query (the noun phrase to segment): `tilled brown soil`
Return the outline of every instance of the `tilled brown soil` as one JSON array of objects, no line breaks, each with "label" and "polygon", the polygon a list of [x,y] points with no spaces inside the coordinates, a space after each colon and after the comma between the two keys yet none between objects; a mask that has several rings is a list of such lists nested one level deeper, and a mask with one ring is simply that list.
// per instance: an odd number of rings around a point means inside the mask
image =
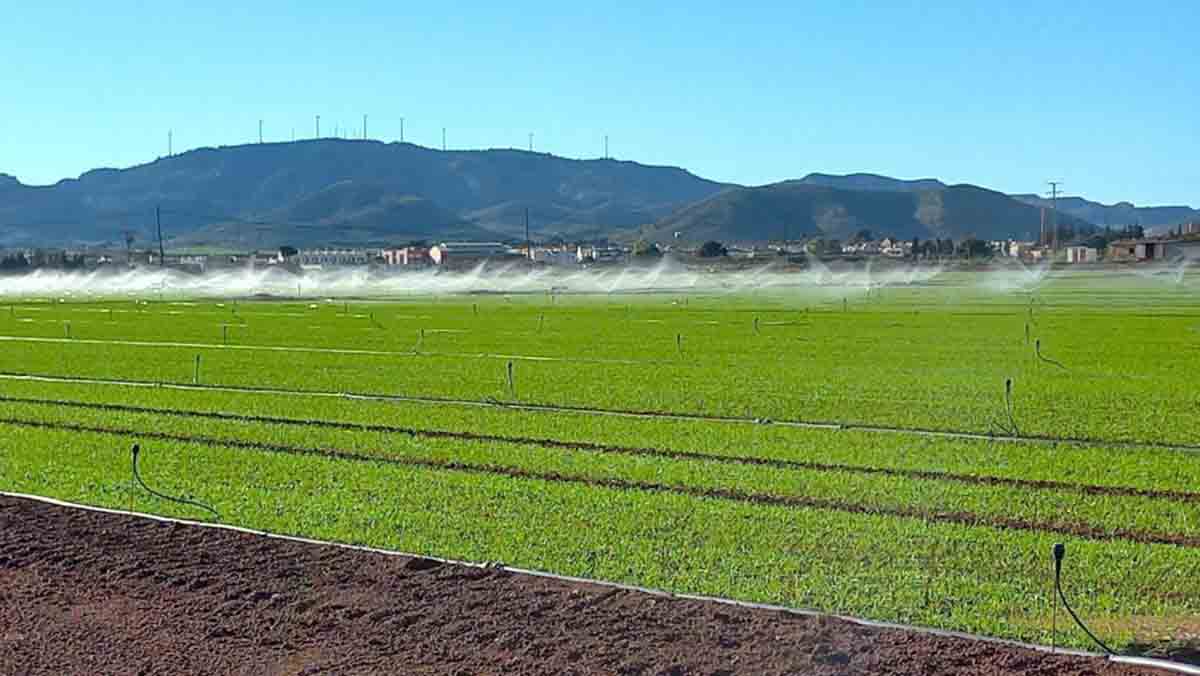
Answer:
[{"label": "tilled brown soil", "polygon": [[727,674],[956,674],[1154,674],[1089,658],[1055,655],[998,644],[891,629],[868,628],[843,621],[666,597],[600,586],[268,538],[255,535],[49,505],[29,500],[0,497],[0,672],[7,674],[183,673],[301,674],[305,673],[472,674]]}]

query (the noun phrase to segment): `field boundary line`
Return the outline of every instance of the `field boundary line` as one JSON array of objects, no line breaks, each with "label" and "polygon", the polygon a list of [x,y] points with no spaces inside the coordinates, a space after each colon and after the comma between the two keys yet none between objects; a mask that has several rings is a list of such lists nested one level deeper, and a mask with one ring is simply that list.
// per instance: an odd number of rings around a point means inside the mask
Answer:
[{"label": "field boundary line", "polygon": [[232,385],[222,385],[75,376],[58,376],[6,371],[0,371],[0,380],[54,383],[67,383],[169,389],[184,391],[201,391],[320,398],[336,398],[352,400],[506,409],[532,412],[569,413],[619,417],[755,425],[771,425],[790,428],[861,432],[993,442],[1033,444],[1066,444],[1104,448],[1200,452],[1200,444],[1096,439],[1080,437],[1057,437],[1041,435],[1002,435],[965,431],[941,430],[928,428],[875,425],[864,423],[782,420],[694,413],[611,409],[560,404],[546,404],[484,399],[480,400],[445,397],[375,393],[340,392]]},{"label": "field boundary line", "polygon": [[0,425],[167,441],[225,448],[388,465],[548,482],[624,491],[638,491],[784,508],[822,510],[869,516],[911,519],[964,526],[1039,533],[1053,533],[1096,541],[1115,541],[1176,546],[1187,549],[1200,549],[1200,535],[1193,536],[1119,528],[1106,529],[1079,522],[1055,523],[983,515],[972,512],[868,505],[829,498],[750,492],[725,488],[705,488],[628,479],[592,477],[558,472],[544,472],[503,465],[381,455],[371,455],[335,448],[322,448],[194,435],[0,417]]},{"label": "field boundary line", "polygon": [[783,613],[797,617],[835,619],[866,628],[903,631],[1025,649],[1047,654],[1058,654],[1103,659],[1115,663],[1152,667],[1192,676],[1200,676],[1200,668],[1159,659],[1121,656],[1107,656],[1089,651],[1050,646],[951,630],[873,620],[846,615],[833,614],[812,609],[798,608],[717,597],[675,592],[615,582],[562,575],[545,571],[459,560],[440,557],[270,532],[236,525],[198,521],[82,504],[39,495],[0,490],[0,497],[52,505],[58,507],[141,519],[205,529],[213,529],[319,547],[330,547],[383,556],[435,561],[442,564],[469,568],[499,570],[506,573],[595,586],[612,590],[635,592],[667,599],[677,599]]},{"label": "field boundary line", "polygon": [[19,404],[205,419],[241,423],[255,423],[301,427],[316,427],[352,432],[392,433],[418,438],[492,442],[597,453],[770,467],[785,469],[833,473],[840,472],[870,476],[886,476],[929,481],[942,481],[984,486],[997,486],[1098,495],[1158,499],[1189,503],[1200,502],[1200,492],[1147,489],[1128,486],[1085,484],[1049,480],[966,474],[941,471],[829,463],[740,455],[726,455],[670,448],[644,447],[539,437],[527,437],[408,427],[322,419],[306,419],[221,412],[148,407],[113,403],[11,397],[0,394],[0,404]]}]

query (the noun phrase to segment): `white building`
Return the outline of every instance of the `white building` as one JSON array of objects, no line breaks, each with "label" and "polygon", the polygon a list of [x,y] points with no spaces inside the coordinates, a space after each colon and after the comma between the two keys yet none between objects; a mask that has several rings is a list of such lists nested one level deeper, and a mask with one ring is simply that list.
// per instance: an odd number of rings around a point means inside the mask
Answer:
[{"label": "white building", "polygon": [[445,265],[451,262],[457,263],[466,262],[509,255],[512,253],[510,247],[498,242],[445,242],[433,246],[430,250],[430,257],[437,265]]},{"label": "white building", "polygon": [[305,268],[316,268],[366,266],[370,264],[372,257],[367,251],[359,249],[309,249],[300,251],[298,256],[300,267]]},{"label": "white building", "polygon": [[558,266],[565,265],[574,265],[580,262],[577,251],[571,251],[564,249],[555,249],[539,247],[535,247],[529,252],[529,257],[532,262]]},{"label": "white building", "polygon": [[1099,260],[1098,250],[1096,249],[1084,246],[1070,246],[1065,248],[1067,262],[1073,264],[1094,263]]},{"label": "white building", "polygon": [[579,263],[588,263],[592,262],[603,263],[612,263],[619,262],[624,259],[624,251],[618,247],[606,246],[608,247],[585,246],[578,246],[576,253],[576,258]]}]

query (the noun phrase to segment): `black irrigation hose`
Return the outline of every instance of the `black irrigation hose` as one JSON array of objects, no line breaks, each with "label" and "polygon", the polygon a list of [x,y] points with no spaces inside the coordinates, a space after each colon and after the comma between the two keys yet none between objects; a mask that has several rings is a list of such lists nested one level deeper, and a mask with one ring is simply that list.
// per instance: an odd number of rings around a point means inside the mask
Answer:
[{"label": "black irrigation hose", "polygon": [[1062,562],[1065,555],[1065,545],[1061,543],[1056,543],[1053,549],[1055,564],[1055,587],[1059,598],[1070,615],[1075,622],[1084,632],[1087,636],[1109,655],[1115,655],[1114,651],[1093,634],[1077,615],[1070,605],[1063,591],[1061,583],[1061,576]]},{"label": "black irrigation hose", "polygon": [[151,488],[145,483],[140,474],[138,465],[140,450],[140,445],[135,443],[132,448],[132,473],[134,478],[139,485],[148,492],[158,498],[181,504],[193,506],[210,512],[216,519],[220,520],[220,514],[213,508],[206,504],[184,498],[173,497],[159,492]]},{"label": "black irrigation hose", "polygon": [[1035,351],[1038,359],[1044,362],[1049,363],[1063,370],[1070,370],[1060,362],[1051,358],[1047,357],[1042,354],[1040,349],[1041,343],[1040,338],[1035,343]]}]

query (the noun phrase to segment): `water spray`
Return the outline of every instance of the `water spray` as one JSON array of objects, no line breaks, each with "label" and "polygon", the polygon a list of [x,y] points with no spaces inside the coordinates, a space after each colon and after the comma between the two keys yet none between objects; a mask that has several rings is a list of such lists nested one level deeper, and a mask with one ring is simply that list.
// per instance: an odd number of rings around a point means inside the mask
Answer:
[{"label": "water spray", "polygon": [[139,459],[140,449],[139,445],[135,443],[132,448],[132,474],[136,483],[153,496],[166,500],[180,504],[193,506],[211,513],[219,521],[220,515],[215,509],[208,505],[200,502],[184,498],[170,496],[156,491],[148,486],[141,477],[139,470]]},{"label": "water spray", "polygon": [[1062,564],[1065,557],[1065,544],[1056,542],[1053,547],[1053,552],[1055,567],[1055,577],[1054,584],[1057,597],[1055,608],[1055,618],[1057,614],[1057,601],[1061,600],[1064,607],[1080,629],[1108,655],[1116,654],[1109,647],[1093,634],[1077,615],[1070,605],[1063,591],[1061,582]]}]

